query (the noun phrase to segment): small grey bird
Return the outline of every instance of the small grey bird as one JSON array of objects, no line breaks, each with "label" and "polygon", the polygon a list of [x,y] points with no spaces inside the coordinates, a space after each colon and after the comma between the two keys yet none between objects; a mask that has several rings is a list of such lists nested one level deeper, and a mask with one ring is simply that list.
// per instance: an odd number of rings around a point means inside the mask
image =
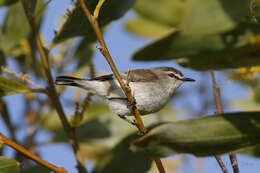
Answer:
[{"label": "small grey bird", "polygon": [[[127,79],[133,95],[135,100],[135,104],[141,115],[151,114],[158,111],[164,107],[176,88],[177,88],[184,82],[191,81],[196,81],[193,79],[184,77],[182,73],[176,69],[171,67],[156,67],[158,68],[146,69],[138,69],[130,71],[127,78],[127,72],[121,73],[120,75],[125,83]],[[55,83],[57,85],[67,85],[72,86],[79,87],[88,91],[105,99],[111,110],[117,114],[121,118],[132,124],[136,124],[125,117],[133,115],[131,107],[126,97],[117,80],[113,74],[106,75],[97,77],[90,79],[86,79],[78,78],[67,76],[57,76]]]}]

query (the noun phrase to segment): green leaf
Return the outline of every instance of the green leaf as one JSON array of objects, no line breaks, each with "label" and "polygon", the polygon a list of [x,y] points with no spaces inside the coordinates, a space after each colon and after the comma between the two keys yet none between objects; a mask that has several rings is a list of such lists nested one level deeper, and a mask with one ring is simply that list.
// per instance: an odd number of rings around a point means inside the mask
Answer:
[{"label": "green leaf", "polygon": [[17,81],[12,79],[6,78],[0,75],[0,96],[10,95],[12,94],[23,93],[27,93],[34,92],[34,90],[33,90],[25,85],[25,84],[18,82]]},{"label": "green leaf", "polygon": [[143,156],[138,155],[134,153],[129,150],[129,145],[130,141],[138,137],[136,133],[138,133],[136,132],[132,134],[125,138],[117,145],[110,151],[101,158],[96,164],[93,170],[93,173],[111,173],[115,172],[134,173],[132,172],[138,173],[142,173],[146,172],[150,169],[152,161],[150,158],[147,158]]},{"label": "green leaf", "polygon": [[[252,42],[254,36],[260,32],[258,24],[248,23],[250,11],[248,7],[248,0],[233,0],[229,1],[221,0],[188,0],[185,5],[178,1],[173,1],[180,4],[181,17],[178,25],[176,25],[178,32],[172,32],[160,39],[138,50],[133,56],[133,60],[144,61],[156,61],[161,60],[176,59],[178,64],[198,70],[204,70],[215,69],[217,70],[229,68],[245,67],[260,64],[256,47],[254,44],[258,44],[258,39],[256,43]],[[171,13],[158,10],[156,8],[159,2],[150,1],[148,8],[137,8],[137,11],[141,18],[144,17],[148,20],[159,22],[160,21],[155,18],[164,15],[170,18],[178,12],[178,8],[172,9]],[[144,7],[144,2],[147,0],[140,0],[140,4]],[[164,3],[168,5],[172,3],[165,0]],[[137,33],[143,33],[139,31],[134,31]],[[145,34],[145,29],[143,29],[144,36]],[[162,10],[168,10],[168,8]]]},{"label": "green leaf", "polygon": [[[155,23],[170,27],[175,27],[179,26],[183,19],[187,6],[187,4],[191,1],[189,0],[185,1],[181,0],[159,0],[161,1],[155,0],[138,0],[135,5],[134,9],[141,18],[144,18]],[[135,26],[138,27],[140,26]]]},{"label": "green leaf", "polygon": [[134,141],[131,146],[131,150],[140,153],[147,154],[145,155],[164,157],[179,153],[189,153],[198,156],[210,156],[233,152],[240,149],[258,144],[260,141],[260,112],[242,112],[238,113],[223,114],[216,116],[212,116],[189,120],[186,120],[163,124],[156,127],[149,132],[144,136]]},{"label": "green leaf", "polygon": [[190,0],[187,6],[186,13],[183,19],[182,28],[185,33],[204,34],[216,33],[223,32],[230,30],[236,27],[238,23],[246,19],[249,15],[248,0],[228,0],[230,1],[222,0]]},{"label": "green leaf", "polygon": [[150,61],[159,60],[176,59],[176,62],[183,66],[192,68],[197,70],[222,69],[231,68],[252,66],[253,65],[260,64],[257,51],[254,47],[251,42],[252,37],[254,36],[254,32],[259,32],[257,28],[259,28],[258,25],[242,24],[233,30],[225,33],[218,33],[202,35],[188,35],[181,32],[173,32],[167,36],[151,44],[146,46],[135,53],[132,58],[135,60]]},{"label": "green leaf", "polygon": [[89,63],[92,57],[94,51],[93,51],[94,49],[93,44],[96,40],[96,37],[91,38],[87,36],[88,37],[84,37],[78,45],[77,47],[74,55],[78,61],[77,64],[77,69],[83,67]]},{"label": "green leaf", "polygon": [[[8,8],[8,11],[6,17],[5,17],[3,25],[0,32],[0,50],[2,50],[6,56],[21,57],[26,56],[35,54],[36,50],[34,45],[36,45],[36,43],[32,41],[31,30],[23,8],[21,3],[15,3]],[[33,14],[34,10],[36,11],[40,9],[44,2],[43,0],[33,1],[35,0],[31,1],[29,10]],[[42,15],[41,15],[36,18],[36,23],[38,28],[40,28],[40,26],[42,19]],[[26,58],[30,60],[30,62],[34,62],[36,58],[29,57]],[[35,64],[33,63],[29,63],[32,67],[33,68]]]},{"label": "green leaf", "polygon": [[250,156],[259,158],[260,156],[260,144],[257,144],[257,145],[249,147],[248,147],[244,149],[239,150],[239,153],[242,154],[249,155]]},{"label": "green leaf", "polygon": [[151,20],[149,20],[145,18],[140,17],[136,19],[131,19],[127,21],[126,26],[125,24],[126,29],[138,35],[150,38],[158,38],[166,35],[175,29],[172,29],[174,28],[168,26],[157,23]]},{"label": "green leaf", "polygon": [[[76,3],[73,8],[72,10],[68,10],[67,14],[66,19],[59,32],[56,36],[55,39],[55,43],[57,43],[69,38],[77,36],[82,36],[87,35],[87,37],[91,37],[91,38],[95,37],[95,35],[93,31],[87,18],[83,12],[79,4],[77,3]],[[98,20],[101,27],[102,27],[112,21],[118,19],[122,16],[132,7],[135,2],[135,0],[123,0],[125,1],[118,0],[115,0],[111,1],[105,1],[100,11],[100,12]],[[86,3],[88,8],[92,14],[95,8],[98,1],[99,0],[87,0]]]},{"label": "green leaf", "polygon": [[[185,33],[192,33],[201,34],[221,32],[229,30],[235,28],[237,24],[249,16],[248,0],[232,0],[228,1],[222,0],[186,0],[188,1],[177,0],[171,1],[173,0],[140,0],[135,4],[134,8],[137,13],[139,17],[136,21],[139,21],[143,19],[154,22],[155,28],[157,24],[163,25],[168,27],[177,28],[181,30]],[[130,31],[137,33],[142,34],[146,36],[145,32],[146,28],[143,28],[142,25],[132,25]]]},{"label": "green leaf", "polygon": [[260,104],[260,85],[257,85],[254,89],[254,101],[258,104]]},{"label": "green leaf", "polygon": [[21,38],[25,38],[30,32],[30,27],[26,17],[25,14],[24,10],[22,6],[22,3],[16,3],[8,8],[8,10],[3,26],[3,34],[6,35],[12,39],[16,40],[20,40]]},{"label": "green leaf", "polygon": [[47,168],[40,166],[34,166],[27,168],[23,169],[20,171],[18,172],[21,173],[50,173],[52,172],[47,169]]},{"label": "green leaf", "polygon": [[16,173],[20,165],[17,161],[6,157],[0,156],[0,173]]},{"label": "green leaf", "polygon": [[0,7],[3,6],[8,6],[13,4],[14,3],[18,2],[18,0],[1,0],[0,3]]}]

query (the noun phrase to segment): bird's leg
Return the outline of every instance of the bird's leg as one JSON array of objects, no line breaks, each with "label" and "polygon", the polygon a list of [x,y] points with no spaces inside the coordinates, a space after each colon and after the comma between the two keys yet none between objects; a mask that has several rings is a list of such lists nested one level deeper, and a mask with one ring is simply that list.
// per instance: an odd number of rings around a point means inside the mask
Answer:
[{"label": "bird's leg", "polygon": [[[111,97],[107,99],[110,100],[122,100],[127,101],[127,108],[131,110],[132,110],[132,107],[135,106],[136,106],[136,101],[133,97],[133,101],[130,103],[127,98],[121,97]],[[128,119],[126,116],[127,115],[120,115],[118,114],[119,117],[132,125],[136,126],[137,128],[137,125],[135,121],[133,120]]]},{"label": "bird's leg", "polygon": [[119,117],[127,122],[132,125],[137,126],[136,122],[127,118],[125,115],[122,115],[118,114]]}]

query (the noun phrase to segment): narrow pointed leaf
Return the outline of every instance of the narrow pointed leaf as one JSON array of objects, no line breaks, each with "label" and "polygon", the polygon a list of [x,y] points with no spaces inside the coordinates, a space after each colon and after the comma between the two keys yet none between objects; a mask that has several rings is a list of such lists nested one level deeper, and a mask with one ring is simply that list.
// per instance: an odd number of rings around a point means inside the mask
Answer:
[{"label": "narrow pointed leaf", "polygon": [[[64,40],[72,37],[79,36],[87,35],[92,38],[95,35],[91,27],[89,22],[78,3],[76,3],[73,8],[73,9],[68,11],[66,15],[67,15],[66,20],[59,32],[56,36],[55,39],[55,43],[57,43]],[[123,0],[125,1],[117,0],[112,0],[114,1],[107,0],[103,5],[100,10],[100,12],[98,20],[101,27],[107,24],[113,20],[119,19],[122,16],[132,7],[135,2],[135,0]],[[89,0],[84,3],[86,3],[88,8],[93,15],[93,13],[95,8],[98,1],[99,0]]]},{"label": "narrow pointed leaf", "polygon": [[34,90],[33,90],[24,84],[16,81],[16,80],[11,79],[1,76],[0,77],[0,96],[11,95],[9,94],[25,93],[34,92]]},{"label": "narrow pointed leaf", "polygon": [[0,156],[0,173],[16,173],[20,165],[18,162],[12,159],[6,157]]},{"label": "narrow pointed leaf", "polygon": [[223,114],[216,116],[212,116],[189,120],[178,121],[157,126],[144,136],[136,140],[132,143],[131,148],[134,152],[142,153],[147,155],[164,157],[180,153],[189,153],[198,156],[208,156],[217,155],[234,152],[240,149],[259,144],[260,140],[260,112],[242,112],[238,113]]}]

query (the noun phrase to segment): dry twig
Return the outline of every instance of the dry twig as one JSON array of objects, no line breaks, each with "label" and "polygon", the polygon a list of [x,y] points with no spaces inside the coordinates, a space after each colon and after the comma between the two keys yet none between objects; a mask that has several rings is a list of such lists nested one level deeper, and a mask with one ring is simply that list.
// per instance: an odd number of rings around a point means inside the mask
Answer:
[{"label": "dry twig", "polygon": [[[221,99],[220,89],[217,84],[216,82],[215,75],[213,71],[210,71],[211,76],[212,80],[214,95],[216,106],[216,114],[222,114],[223,112],[222,100]],[[238,163],[236,157],[236,155],[235,154],[231,154],[229,155],[232,166],[234,173],[239,173]],[[225,173],[223,169],[225,169],[227,173],[227,169],[223,167],[225,165],[220,164],[221,167],[224,173]],[[220,157],[217,159],[218,156],[215,156],[218,162],[219,162]]]}]

